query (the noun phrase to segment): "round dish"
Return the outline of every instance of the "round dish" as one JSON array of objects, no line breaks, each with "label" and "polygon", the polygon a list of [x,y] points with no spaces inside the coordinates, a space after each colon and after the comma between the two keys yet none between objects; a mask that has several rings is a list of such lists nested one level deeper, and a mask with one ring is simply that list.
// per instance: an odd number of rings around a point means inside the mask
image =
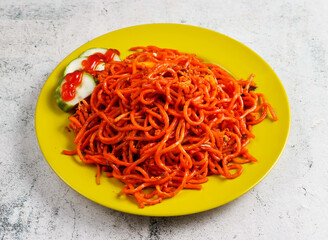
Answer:
[{"label": "round dish", "polygon": [[[81,46],[63,60],[56,68],[49,77],[41,91],[36,108],[35,119],[35,125],[38,141],[45,158],[51,167],[60,178],[73,189],[89,199],[107,207],[120,211],[134,214],[150,216],[175,216],[195,213],[211,209],[220,206],[237,198],[251,189],[267,175],[277,162],[286,144],[290,126],[290,112],[288,99],[282,84],[274,72],[264,60],[246,46],[224,35],[213,31],[198,27],[176,24],[149,24],[126,28],[105,34]],[[223,67],[233,74],[237,79],[246,78],[254,72],[258,91],[264,94],[276,113],[278,121],[274,122],[269,118],[265,119],[262,123],[254,127],[254,133],[256,137],[248,146],[250,153],[258,159],[257,163],[243,164],[244,172],[240,177],[232,180],[226,179],[219,176],[210,176],[208,182],[203,185],[203,190],[183,190],[173,198],[164,200],[162,203],[140,209],[134,199],[121,193],[123,185],[118,180],[101,177],[101,184],[97,186],[95,176],[96,170],[95,166],[88,166],[81,162],[77,156],[69,156],[61,154],[62,149],[75,149],[73,142],[73,133],[67,131],[66,127],[69,123],[68,118],[69,114],[62,112],[56,104],[54,94],[57,85],[67,64],[87,49],[96,47],[113,48],[120,50],[122,60],[131,53],[127,49],[136,46],[146,46],[148,45],[176,49],[182,52],[194,53],[205,61],[215,63]]]}]

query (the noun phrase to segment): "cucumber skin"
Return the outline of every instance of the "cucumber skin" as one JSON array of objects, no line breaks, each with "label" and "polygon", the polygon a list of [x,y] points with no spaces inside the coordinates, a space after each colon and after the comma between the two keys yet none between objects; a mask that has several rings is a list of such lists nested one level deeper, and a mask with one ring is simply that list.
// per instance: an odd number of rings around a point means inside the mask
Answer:
[{"label": "cucumber skin", "polygon": [[100,49],[108,51],[107,50],[109,49],[105,48],[92,48],[85,50],[82,54],[81,53],[79,57],[87,57],[90,55],[85,55],[86,52],[93,49]]},{"label": "cucumber skin", "polygon": [[69,112],[74,106],[72,106],[66,103],[65,102],[62,98],[61,96],[62,84],[65,78],[62,78],[62,79],[59,83],[56,89],[55,94],[55,99],[57,104],[61,110],[65,112]]},{"label": "cucumber skin", "polygon": [[[94,49],[105,50],[106,51],[109,49],[105,48],[91,48],[86,50],[81,54],[80,54],[79,58],[91,56],[88,54],[84,54],[87,52]],[[120,57],[120,55],[119,57],[116,53],[115,56],[116,57],[120,60],[118,61],[122,61]]]},{"label": "cucumber skin", "polygon": [[[62,111],[67,112],[69,112],[78,104],[72,105],[67,104],[62,98],[61,95],[62,86],[63,82],[65,79],[65,77],[63,77],[60,82],[59,82],[57,87],[55,91],[55,99],[57,104]],[[94,81],[96,86],[97,86],[98,82],[97,82],[96,78],[92,77],[93,76],[89,74],[84,72],[83,75],[85,74],[90,76]]]}]

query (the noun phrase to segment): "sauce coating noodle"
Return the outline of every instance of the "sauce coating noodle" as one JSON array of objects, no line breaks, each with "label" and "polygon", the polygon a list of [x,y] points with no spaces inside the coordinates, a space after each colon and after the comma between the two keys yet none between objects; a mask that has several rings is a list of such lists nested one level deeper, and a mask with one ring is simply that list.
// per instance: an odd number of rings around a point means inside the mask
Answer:
[{"label": "sauce coating noodle", "polygon": [[173,197],[183,189],[202,189],[202,183],[208,182],[208,175],[220,175],[230,179],[241,176],[243,169],[241,164],[257,161],[246,149],[247,144],[255,137],[252,131],[252,126],[261,122],[267,117],[269,111],[274,121],[278,119],[263,94],[254,92],[255,85],[252,74],[247,80],[236,80],[224,70],[215,64],[205,63],[194,54],[182,53],[176,50],[149,46],[130,48],[135,52],[127,57],[124,61],[107,63],[104,71],[98,72],[96,76],[99,82],[89,99],[81,100],[75,112],[70,118],[70,126],[76,134],[74,142],[77,146],[75,151],[63,151],[64,154],[77,154],[85,164],[97,164],[97,181],[99,185],[101,172],[105,172],[106,176],[117,178],[126,185],[121,192],[134,196],[141,208],[159,203],[164,199]]}]

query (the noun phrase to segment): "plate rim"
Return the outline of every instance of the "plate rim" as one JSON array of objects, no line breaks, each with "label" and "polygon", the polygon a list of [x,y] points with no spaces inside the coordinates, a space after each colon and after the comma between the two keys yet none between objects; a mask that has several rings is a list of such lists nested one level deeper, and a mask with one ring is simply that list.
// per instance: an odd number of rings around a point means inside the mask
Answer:
[{"label": "plate rim", "polygon": [[[40,91],[36,105],[34,117],[34,128],[38,144],[39,147],[42,153],[43,157],[54,172],[60,179],[72,189],[79,194],[88,199],[98,204],[111,209],[118,211],[135,215],[144,216],[164,217],[181,216],[194,214],[207,211],[222,206],[235,200],[243,195],[252,189],[256,186],[269,174],[279,161],[287,145],[289,138],[291,126],[291,112],[289,100],[287,93],[280,79],[268,63],[259,55],[253,50],[246,45],[226,35],[216,31],[209,29],[203,27],[185,24],[173,23],[150,23],[148,24],[143,24],[130,26],[118,29],[105,33],[94,38],[84,43],[76,48],[72,51],[62,60],[58,63],[46,80],[43,85]],[[102,203],[87,195],[80,192],[73,187],[64,177],[57,173],[57,172],[51,164],[46,157],[44,150],[41,146],[40,134],[38,128],[37,129],[40,104],[40,97],[45,88],[46,83],[52,76],[61,63],[65,61],[73,53],[78,49],[82,47],[91,41],[102,37],[108,34],[121,31],[140,27],[152,26],[154,25],[175,26],[177,25],[182,27],[197,28],[203,31],[209,31],[215,34],[220,35],[241,46],[245,48],[249,51],[253,53],[256,57],[262,60],[266,67],[270,69],[274,76],[278,81],[278,83],[283,91],[283,94],[286,99],[287,106],[288,120],[287,125],[286,138],[283,140],[284,142],[279,154],[276,159],[270,167],[255,183],[250,185],[243,191],[239,191],[232,199],[224,201],[220,204],[203,210],[191,211],[184,211],[183,213],[171,214],[143,214],[143,212],[136,212],[128,210],[114,206],[109,206]]]}]

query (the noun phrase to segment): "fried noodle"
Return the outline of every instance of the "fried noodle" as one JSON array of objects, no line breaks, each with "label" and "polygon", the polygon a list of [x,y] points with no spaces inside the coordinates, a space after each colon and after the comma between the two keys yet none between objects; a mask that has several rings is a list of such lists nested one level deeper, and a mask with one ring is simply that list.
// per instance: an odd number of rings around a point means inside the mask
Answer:
[{"label": "fried noodle", "polygon": [[236,80],[226,71],[214,64],[204,62],[193,54],[182,53],[176,50],[149,46],[130,48],[135,52],[121,62],[114,61],[107,63],[104,71],[98,72],[96,77],[99,82],[89,99],[80,101],[73,115],[69,117],[70,122],[69,127],[75,131],[76,151],[63,151],[64,154],[77,154],[84,163],[97,165],[97,181],[99,185],[101,172],[105,172],[106,176],[118,179],[126,185],[122,190],[123,194],[133,195],[141,208],[159,203],[164,199],[173,197],[183,189],[202,189],[202,183],[208,182],[208,175],[220,175],[231,180],[243,174],[242,164],[257,161],[246,149],[247,144],[255,137],[252,131],[252,126],[264,120],[270,111],[273,121],[278,119],[263,94],[254,92],[255,86],[252,75],[246,80]]}]

